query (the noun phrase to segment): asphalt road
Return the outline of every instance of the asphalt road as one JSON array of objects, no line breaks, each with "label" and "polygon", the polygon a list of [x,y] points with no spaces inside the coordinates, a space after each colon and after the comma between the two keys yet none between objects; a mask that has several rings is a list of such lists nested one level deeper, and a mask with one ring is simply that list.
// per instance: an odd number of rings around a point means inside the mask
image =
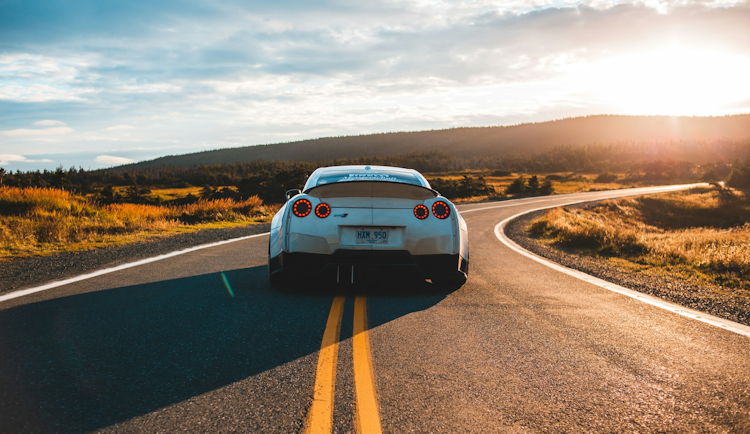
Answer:
[{"label": "asphalt road", "polygon": [[328,285],[276,291],[267,283],[267,237],[263,236],[194,252],[123,270],[0,303],[0,432],[229,432],[291,432],[324,429],[327,422],[334,432],[374,431],[406,432],[750,432],[750,339],[658,308],[559,273],[505,247],[492,232],[499,221],[522,211],[588,197],[592,199],[625,194],[621,191],[550,197],[460,207],[470,229],[471,274],[465,286],[452,290],[392,283],[350,288]]}]

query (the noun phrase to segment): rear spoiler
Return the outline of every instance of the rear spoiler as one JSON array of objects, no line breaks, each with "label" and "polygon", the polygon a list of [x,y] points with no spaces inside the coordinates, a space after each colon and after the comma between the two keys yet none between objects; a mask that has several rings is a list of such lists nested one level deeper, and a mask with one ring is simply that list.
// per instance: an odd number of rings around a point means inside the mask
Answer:
[{"label": "rear spoiler", "polygon": [[[387,181],[365,180],[361,181],[350,181],[319,185],[306,190],[302,193],[313,195],[315,198],[315,190],[331,188],[332,187],[338,187],[342,190],[344,190],[348,187],[365,186],[362,184],[379,184],[396,186],[394,185],[402,186],[407,189],[419,189],[431,193],[435,197],[441,194],[436,190],[419,185],[407,183]],[[345,195],[340,197],[365,197],[372,196],[372,194],[368,195],[359,195],[351,196]]]}]

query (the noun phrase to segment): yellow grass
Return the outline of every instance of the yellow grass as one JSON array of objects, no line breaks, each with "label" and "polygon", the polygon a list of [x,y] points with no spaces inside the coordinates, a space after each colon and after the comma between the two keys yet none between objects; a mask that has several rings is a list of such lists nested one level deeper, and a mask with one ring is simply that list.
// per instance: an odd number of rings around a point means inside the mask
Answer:
[{"label": "yellow grass", "polygon": [[173,198],[181,198],[186,196],[189,194],[200,195],[202,188],[200,187],[188,187],[184,188],[171,188],[155,189],[151,189],[152,193],[158,194],[166,196]]},{"label": "yellow grass", "polygon": [[705,281],[729,288],[750,289],[750,222],[750,207],[741,193],[737,192],[726,201],[717,190],[695,189],[690,191],[609,201],[582,209],[555,208],[529,226],[530,232],[558,245],[577,249],[583,253],[623,259],[635,265],[644,266],[653,274],[666,273],[698,282]]},{"label": "yellow grass", "polygon": [[[515,173],[512,176],[500,177],[490,175],[492,171],[465,171],[442,175],[438,173],[425,174],[428,179],[439,178],[447,180],[460,180],[465,175],[474,177],[483,176],[489,185],[491,185],[496,191],[496,196],[477,196],[452,199],[452,202],[459,204],[464,203],[473,203],[502,198],[512,198],[512,196],[505,196],[504,192],[514,179],[523,176],[527,181],[534,175]],[[593,182],[597,175],[578,175],[582,179],[577,180],[561,181],[552,181],[554,190],[554,194],[565,194],[592,191],[613,190],[641,186],[639,184],[601,183]],[[538,177],[541,183],[545,178],[546,174],[539,174]],[[557,175],[565,175],[563,172]]]},{"label": "yellow grass", "polygon": [[[164,201],[166,201],[183,198],[191,194],[196,197],[200,197],[203,189],[202,187],[186,187],[184,188],[157,188],[151,189],[151,194],[146,196],[153,198],[159,198]],[[219,186],[214,188],[217,190],[221,190],[227,188],[237,192],[237,187],[233,186]],[[122,190],[121,194],[125,193]]]},{"label": "yellow grass", "polygon": [[59,251],[79,250],[114,244],[119,244],[141,240],[156,235],[166,235],[205,228],[242,225],[268,221],[276,209],[265,206],[257,196],[240,202],[225,199],[206,201],[180,206],[166,206],[127,204],[99,205],[59,189],[0,187],[0,258],[46,254]]}]

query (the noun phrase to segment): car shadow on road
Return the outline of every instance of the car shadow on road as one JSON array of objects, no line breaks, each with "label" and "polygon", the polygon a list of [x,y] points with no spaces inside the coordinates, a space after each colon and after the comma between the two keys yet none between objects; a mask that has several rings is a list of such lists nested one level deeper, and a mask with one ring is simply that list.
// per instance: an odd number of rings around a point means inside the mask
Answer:
[{"label": "car shadow on road", "polygon": [[[0,432],[80,432],[105,427],[205,393],[272,369],[318,351],[334,293],[342,289],[330,286],[276,290],[267,284],[267,267],[262,266],[92,292],[37,302],[0,311]],[[426,309],[443,299],[447,293],[430,292],[428,287],[413,288],[410,293],[379,290],[378,296],[396,298],[392,308],[377,316],[379,325],[418,310]],[[371,293],[376,288],[364,288],[365,293]]]}]

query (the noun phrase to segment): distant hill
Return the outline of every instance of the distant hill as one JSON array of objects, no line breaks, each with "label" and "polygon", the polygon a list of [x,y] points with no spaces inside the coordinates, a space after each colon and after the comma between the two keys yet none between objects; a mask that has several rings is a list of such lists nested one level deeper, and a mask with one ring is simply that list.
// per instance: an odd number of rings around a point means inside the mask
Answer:
[{"label": "distant hill", "polygon": [[[750,115],[714,117],[623,116],[615,115],[600,115],[510,126],[458,128],[439,130],[374,134],[367,135],[323,138],[293,142],[222,149],[167,157],[118,167],[113,170],[137,170],[149,167],[203,165],[245,162],[255,160],[290,160],[307,162],[347,158],[378,157],[416,152],[438,151],[459,157],[472,158],[501,157],[514,154],[521,155],[544,152],[557,146],[638,142],[660,143],[677,141],[708,142],[724,139],[750,139]],[[736,158],[736,155],[704,155],[702,159]]]}]

